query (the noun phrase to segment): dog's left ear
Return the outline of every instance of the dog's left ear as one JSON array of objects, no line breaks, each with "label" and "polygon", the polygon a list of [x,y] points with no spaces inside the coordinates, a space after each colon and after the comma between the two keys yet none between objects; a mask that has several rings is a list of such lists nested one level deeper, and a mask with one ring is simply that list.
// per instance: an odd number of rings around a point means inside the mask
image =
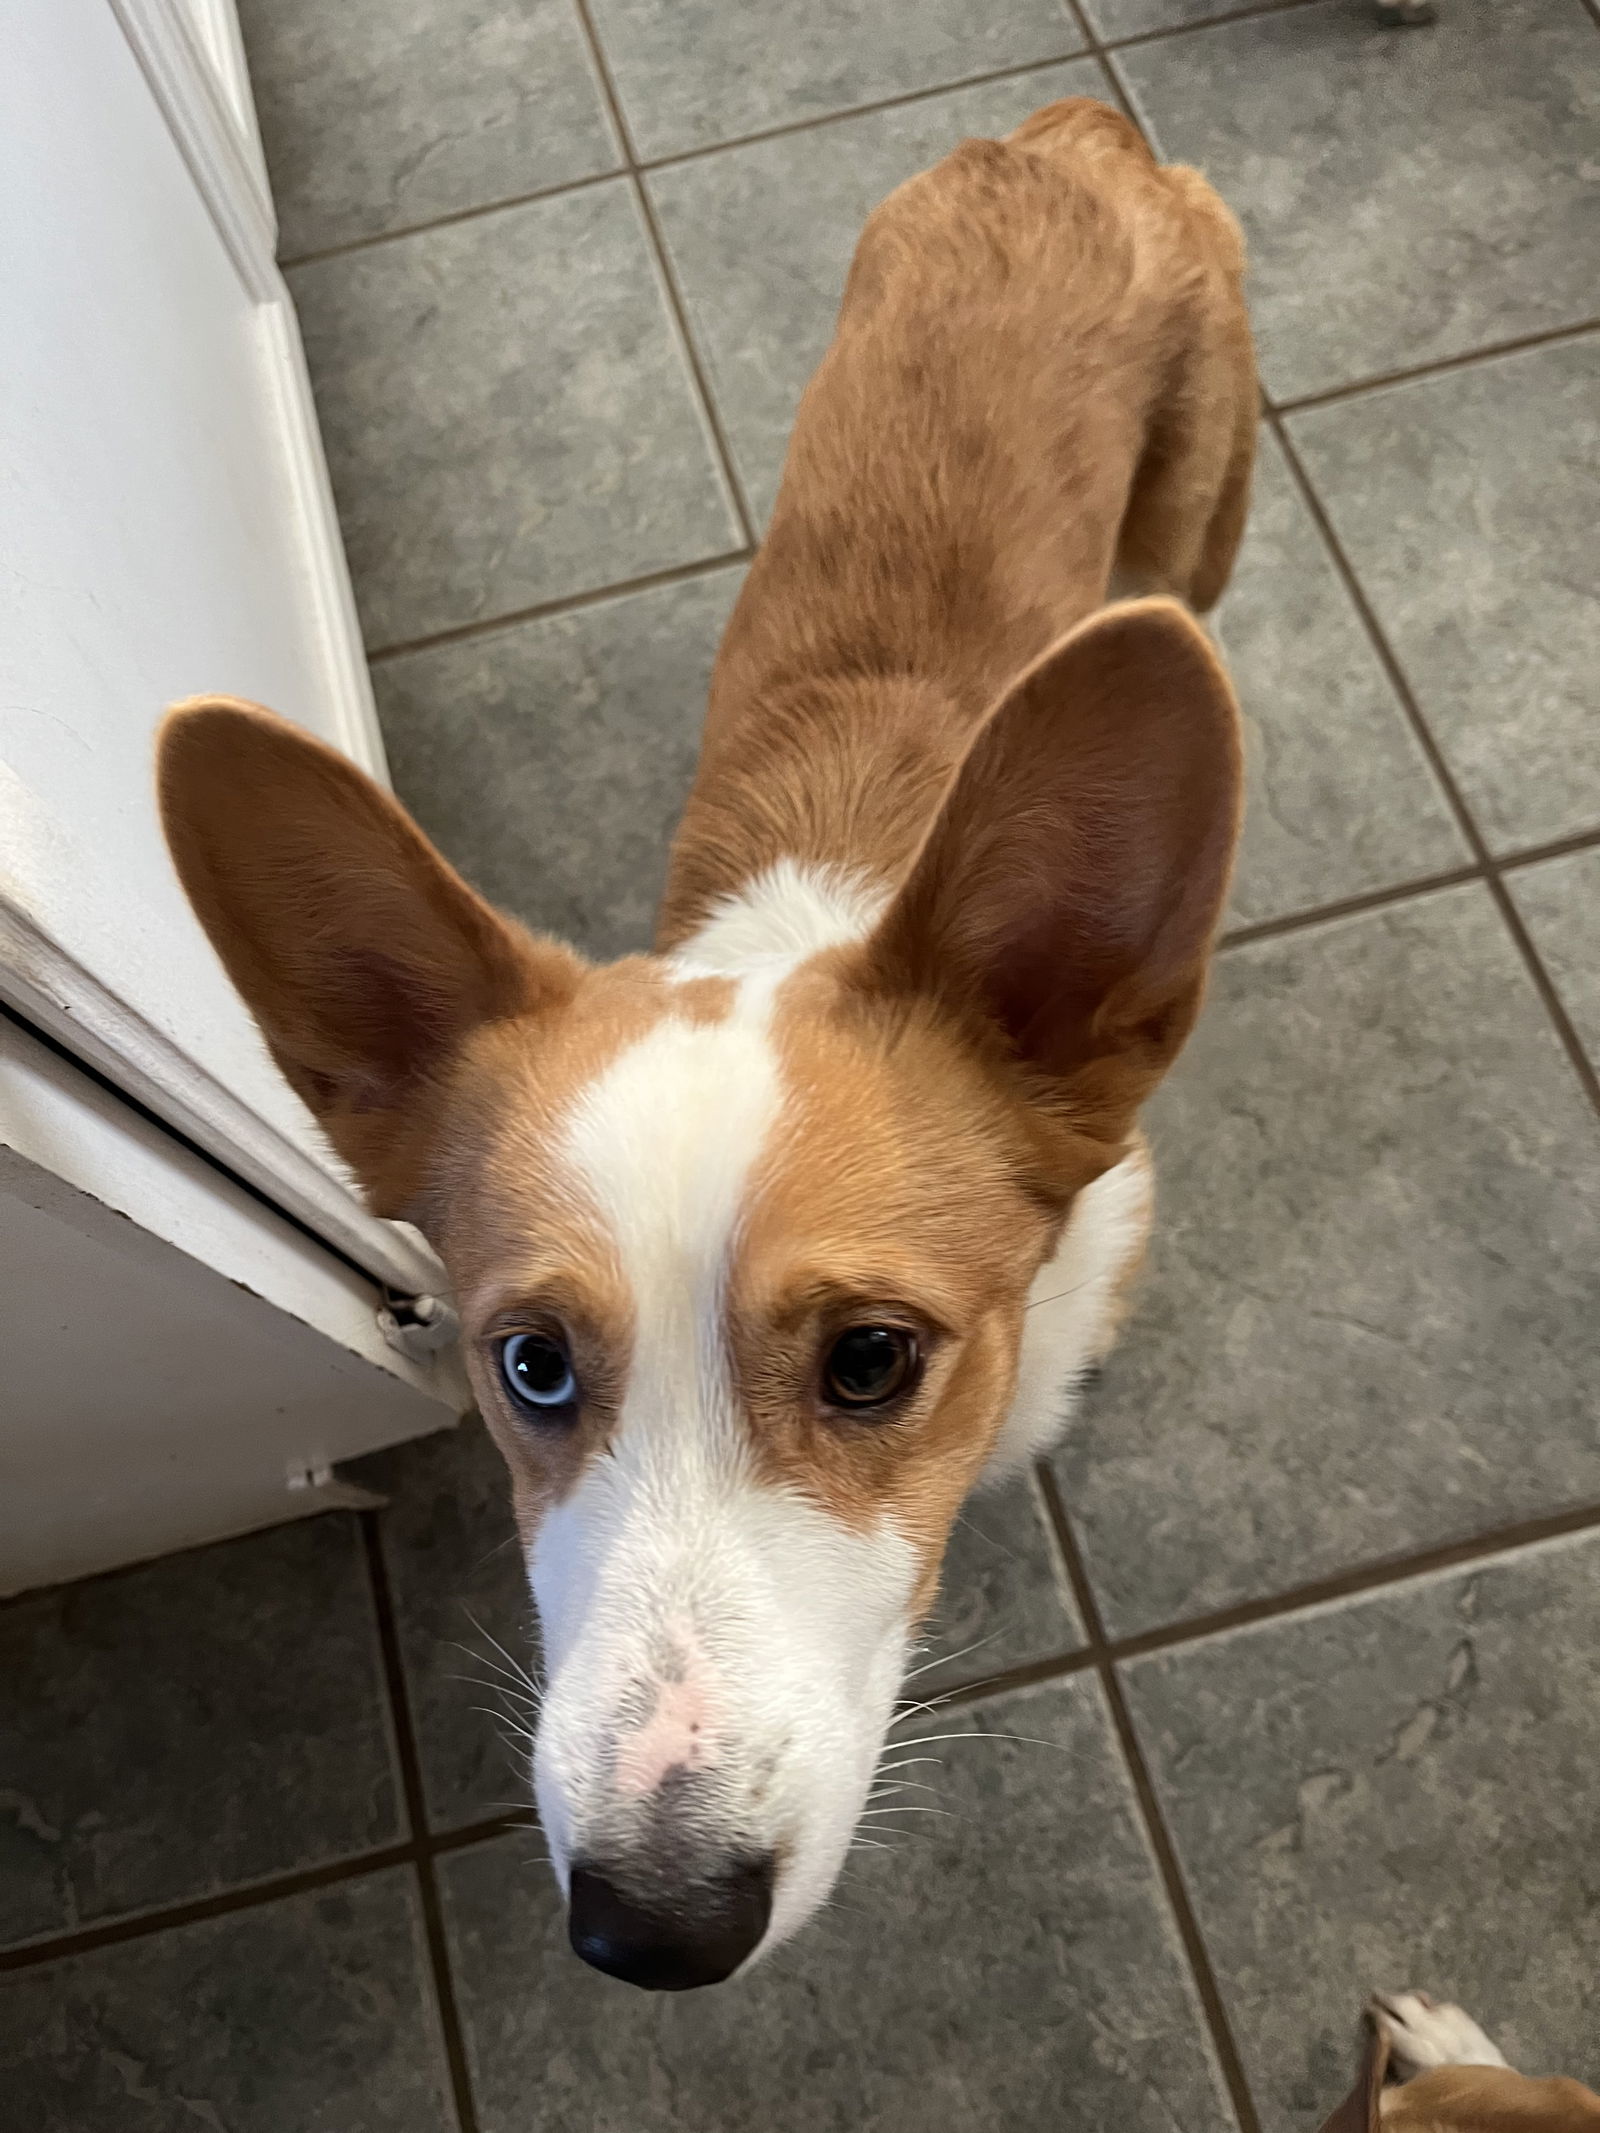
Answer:
[{"label": "dog's left ear", "polygon": [[363,1185],[375,1213],[411,1217],[427,1166],[435,1115],[456,1058],[484,1024],[557,1011],[575,992],[585,966],[557,943],[532,936],[481,899],[451,868],[391,796],[337,752],[262,708],[226,699],[195,699],[169,712],[157,747],[159,798],[168,846],[189,900],[281,1069]]},{"label": "dog's left ear", "polygon": [[1041,1100],[1093,1140],[1120,1147],[1142,1102],[1176,1056],[1198,1013],[1211,944],[1227,891],[1240,811],[1241,763],[1237,702],[1205,633],[1178,602],[1152,598],[1102,610],[1046,653],[1010,688],[979,733],[911,870],[867,948],[868,983],[874,990],[935,996],[968,1020],[982,1021],[1023,1065]]}]

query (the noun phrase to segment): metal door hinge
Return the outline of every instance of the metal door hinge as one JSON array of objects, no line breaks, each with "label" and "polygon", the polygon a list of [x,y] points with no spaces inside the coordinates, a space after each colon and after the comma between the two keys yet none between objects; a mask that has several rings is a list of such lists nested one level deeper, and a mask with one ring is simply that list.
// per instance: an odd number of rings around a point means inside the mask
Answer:
[{"label": "metal door hinge", "polygon": [[441,1298],[430,1294],[402,1297],[391,1294],[375,1316],[386,1343],[412,1361],[423,1361],[454,1343],[459,1338],[460,1322],[454,1307]]}]

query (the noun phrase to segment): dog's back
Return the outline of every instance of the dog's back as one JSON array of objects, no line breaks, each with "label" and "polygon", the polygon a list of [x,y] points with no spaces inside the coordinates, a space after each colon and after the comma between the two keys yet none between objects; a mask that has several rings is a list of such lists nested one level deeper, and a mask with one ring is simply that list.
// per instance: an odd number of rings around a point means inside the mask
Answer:
[{"label": "dog's back", "polygon": [[892,194],[867,221],[848,280],[835,339],[801,404],[774,516],[719,655],[699,777],[676,853],[661,937],[668,943],[750,868],[752,839],[789,787],[810,818],[771,824],[775,845],[821,862],[850,862],[858,797],[895,786],[907,858],[952,766],[999,691],[1049,644],[1116,591],[1173,591],[1203,610],[1221,593],[1243,527],[1258,408],[1236,224],[1198,173],[1158,165],[1132,124],[1104,104],[1075,98],[1034,113],[1006,142],[972,140]]}]

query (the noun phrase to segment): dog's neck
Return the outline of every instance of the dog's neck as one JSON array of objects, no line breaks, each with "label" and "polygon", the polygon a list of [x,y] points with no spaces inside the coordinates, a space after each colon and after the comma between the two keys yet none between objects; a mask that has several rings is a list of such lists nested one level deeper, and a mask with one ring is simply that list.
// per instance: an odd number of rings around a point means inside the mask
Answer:
[{"label": "dog's neck", "polygon": [[773,913],[772,884],[802,876],[811,884],[809,915],[785,915],[780,926],[801,925],[815,949],[859,934],[906,870],[947,787],[978,713],[929,680],[910,674],[814,678],[737,697],[719,675],[700,770],[675,839],[656,940],[662,952],[679,952],[737,900]]}]

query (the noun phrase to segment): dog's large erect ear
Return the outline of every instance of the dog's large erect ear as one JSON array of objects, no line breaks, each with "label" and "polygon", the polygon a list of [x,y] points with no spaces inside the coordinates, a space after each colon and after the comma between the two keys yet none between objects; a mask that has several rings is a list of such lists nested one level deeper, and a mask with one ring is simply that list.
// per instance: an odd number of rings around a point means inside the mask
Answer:
[{"label": "dog's large erect ear", "polygon": [[935,995],[999,1033],[1044,1097],[1093,1139],[1119,1144],[1140,1104],[1178,1052],[1198,1012],[1212,937],[1222,911],[1238,829],[1241,777],[1237,706],[1230,685],[1203,631],[1177,602],[1152,598],[1102,610],[1044,655],[1010,688],[978,735],[917,858],[868,947],[869,982],[881,989]]},{"label": "dog's large erect ear", "polygon": [[413,1191],[429,1091],[467,1037],[485,1022],[533,1011],[570,996],[584,967],[566,950],[533,937],[491,908],[453,871],[394,800],[348,760],[270,712],[226,699],[198,699],[173,707],[159,736],[158,781],[164,830],[177,870],[194,909],[282,1071],[358,1175],[378,1213],[404,1214]]}]

